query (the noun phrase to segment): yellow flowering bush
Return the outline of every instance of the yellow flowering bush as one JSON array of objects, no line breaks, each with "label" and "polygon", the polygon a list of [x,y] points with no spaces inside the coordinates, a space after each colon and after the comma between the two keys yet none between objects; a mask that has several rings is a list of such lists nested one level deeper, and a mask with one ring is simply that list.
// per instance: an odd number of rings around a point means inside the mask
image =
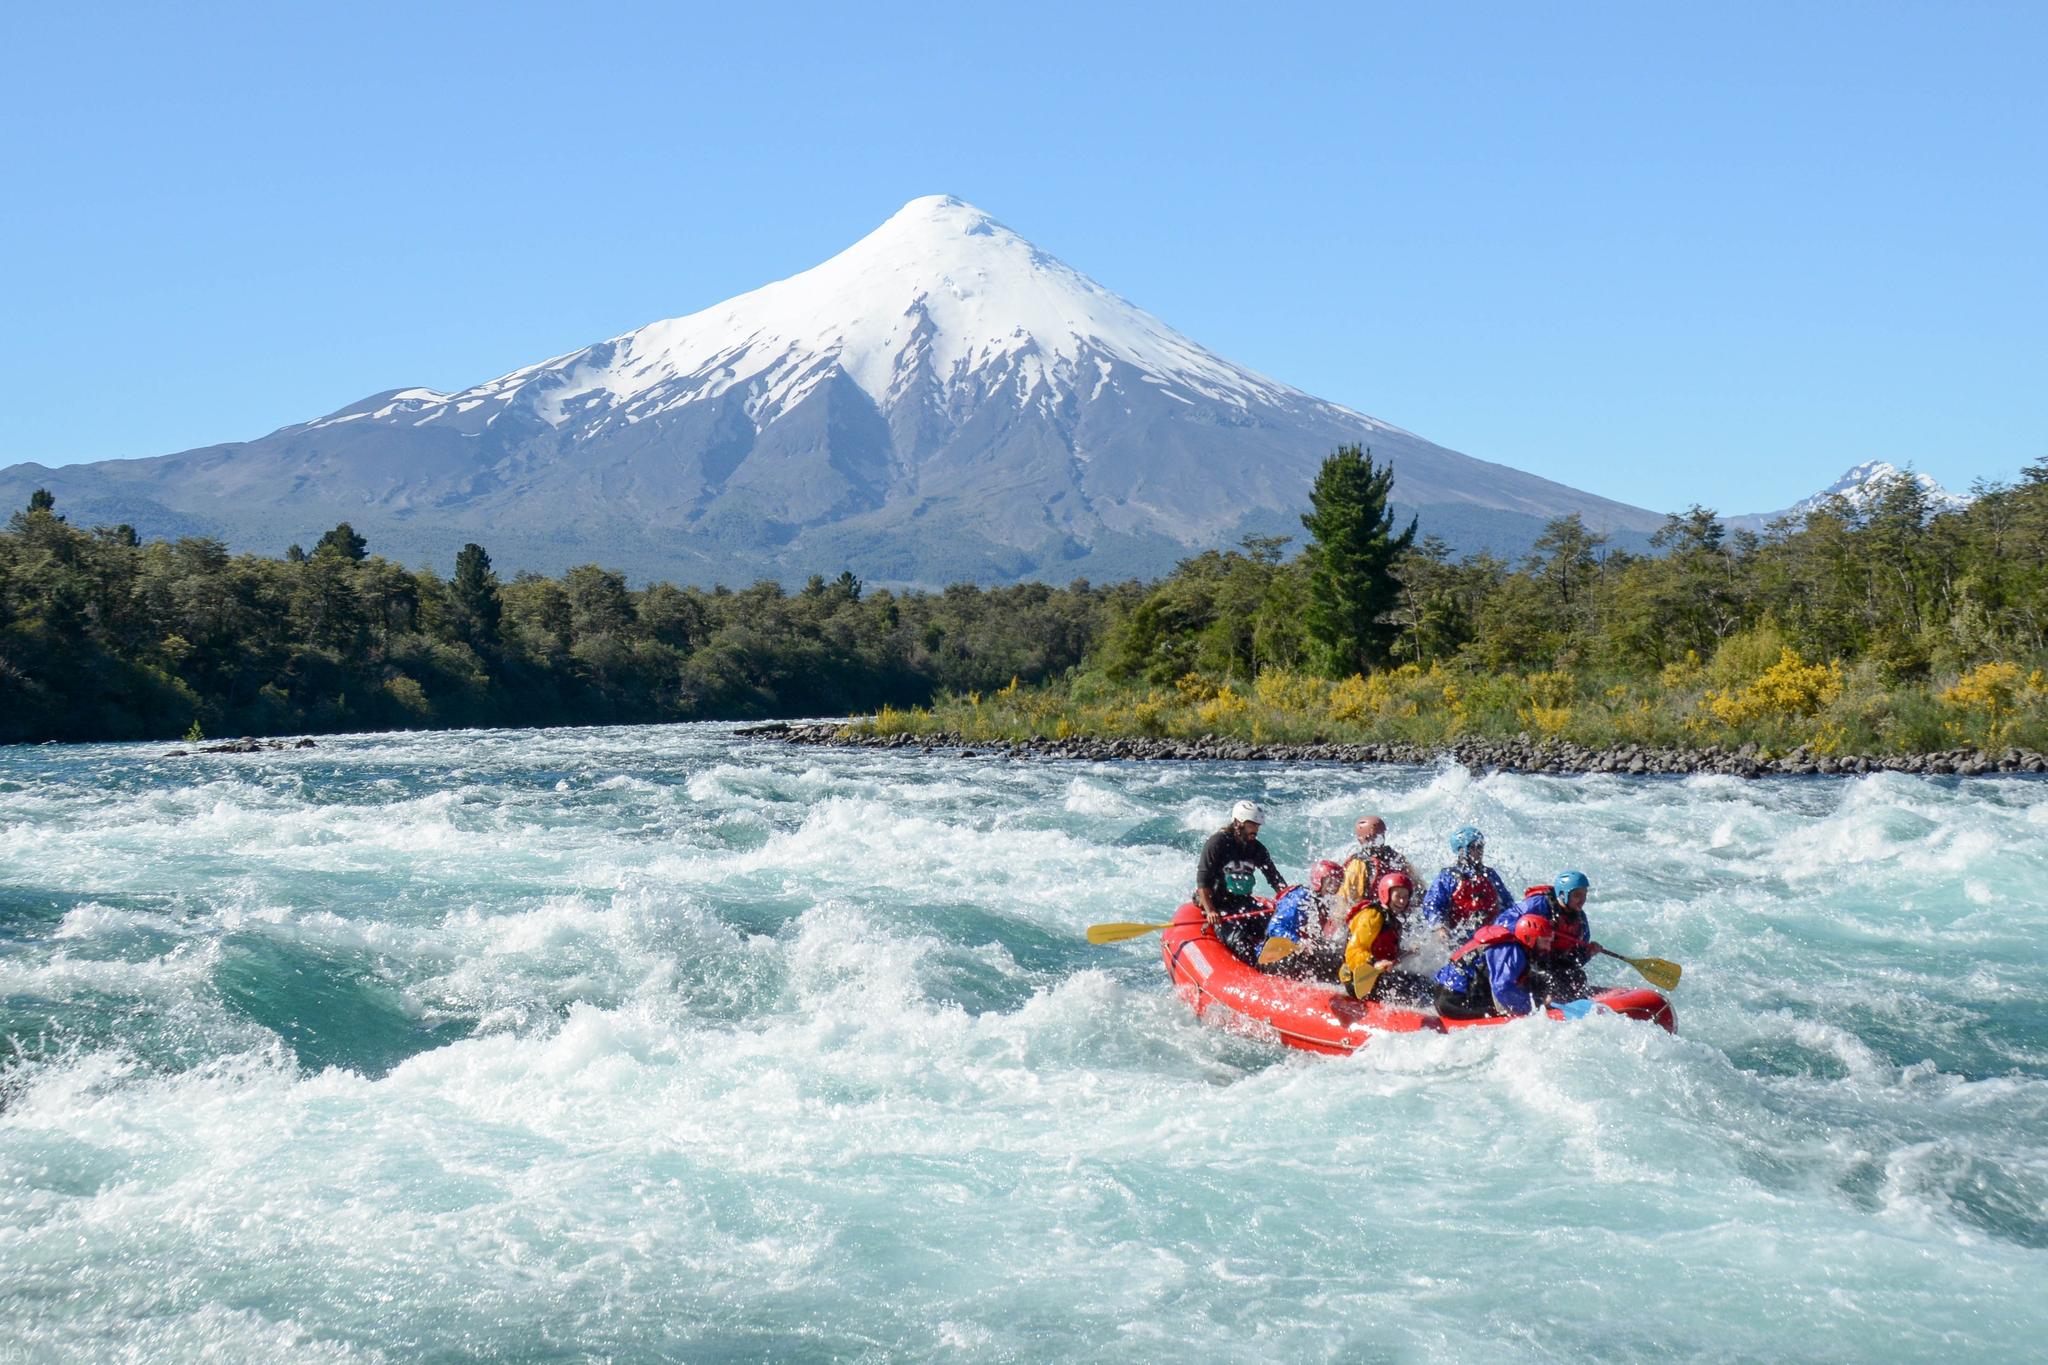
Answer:
[{"label": "yellow flowering bush", "polygon": [[2024,676],[2018,666],[2010,662],[1995,661],[1978,664],[1937,695],[1943,707],[1962,713],[1958,719],[1944,722],[1943,729],[1957,739],[1970,738],[1989,746],[2004,744],[2010,736],[2015,716],[2024,706],[2048,693],[2048,681],[2038,669]]},{"label": "yellow flowering bush", "polygon": [[1276,668],[1260,673],[1253,686],[1253,696],[1260,705],[1282,711],[1301,713],[1315,713],[1323,710],[1326,686],[1323,681],[1311,676]]},{"label": "yellow flowering bush", "polygon": [[1717,723],[1731,727],[1759,721],[1768,722],[1811,716],[1838,698],[1843,690],[1843,669],[1838,660],[1826,664],[1806,662],[1792,647],[1783,646],[1777,661],[1743,687],[1726,690],[1708,690],[1701,704]]},{"label": "yellow flowering bush", "polygon": [[1833,722],[1825,722],[1808,741],[1809,747],[1820,754],[1831,755],[1841,753],[1847,745],[1847,731],[1843,725]]},{"label": "yellow flowering bush", "polygon": [[1688,649],[1683,659],[1665,664],[1659,674],[1660,685],[1667,691],[1687,690],[1696,684],[1705,669],[1696,650]]},{"label": "yellow flowering bush", "polygon": [[1210,727],[1226,727],[1249,711],[1251,703],[1226,684],[1208,700],[1200,704],[1196,709],[1197,716],[1203,725]]},{"label": "yellow flowering bush", "polygon": [[1961,676],[1956,683],[1940,693],[1940,701],[1958,710],[1984,712],[1995,718],[2015,710],[2032,680],[2023,677],[2017,665],[2008,662],[1997,661],[1981,664]]},{"label": "yellow flowering bush", "polygon": [[1573,712],[1570,706],[1559,707],[1547,706],[1539,702],[1532,702],[1528,707],[1518,709],[1517,714],[1523,724],[1545,737],[1561,734],[1571,722]]},{"label": "yellow flowering bush", "polygon": [[1529,676],[1524,684],[1532,703],[1549,707],[1568,706],[1576,691],[1574,679],[1571,674],[1563,671],[1542,671]]},{"label": "yellow flowering bush", "polygon": [[1378,674],[1370,681],[1355,673],[1332,687],[1326,703],[1326,714],[1334,721],[1345,724],[1361,723],[1377,713],[1390,691]]}]

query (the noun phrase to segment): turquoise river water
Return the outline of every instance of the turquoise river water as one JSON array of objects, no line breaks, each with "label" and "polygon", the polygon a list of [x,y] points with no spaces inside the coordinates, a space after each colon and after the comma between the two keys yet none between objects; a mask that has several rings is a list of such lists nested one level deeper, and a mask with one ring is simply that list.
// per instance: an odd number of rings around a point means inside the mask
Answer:
[{"label": "turquoise river water", "polygon": [[[1275,765],[1079,764],[794,749],[689,727],[338,737],[307,751],[165,760],[162,745],[0,749],[0,1359],[581,1359],[2039,1359],[2048,1330],[2048,785],[2029,779],[1664,780]],[[1601,941],[1685,964],[1677,1036],[1617,1018],[1384,1038],[1350,1059],[1315,1059],[1197,1022],[1165,983],[1155,939],[1091,948],[1091,921],[1162,919],[1186,895],[1198,844],[1242,793],[1269,804],[1268,843],[1294,874],[1374,809],[1421,863],[1469,821],[1515,885],[1584,866]]]}]

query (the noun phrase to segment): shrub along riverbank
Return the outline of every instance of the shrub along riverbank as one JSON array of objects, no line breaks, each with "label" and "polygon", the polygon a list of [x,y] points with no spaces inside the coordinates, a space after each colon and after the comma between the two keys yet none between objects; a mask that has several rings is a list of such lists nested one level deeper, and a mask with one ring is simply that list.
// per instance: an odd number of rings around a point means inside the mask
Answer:
[{"label": "shrub along riverbank", "polygon": [[846,729],[850,735],[941,737],[964,744],[1077,739],[1205,740],[1265,746],[1392,745],[1411,753],[1432,753],[1487,742],[1606,754],[1630,750],[1744,752],[1765,762],[1795,753],[1816,760],[1854,755],[1872,758],[1965,749],[1994,753],[2048,748],[2048,675],[2003,660],[1976,664],[1949,680],[1887,683],[1877,665],[1808,662],[1769,628],[1733,638],[1707,663],[1692,657],[1649,678],[1583,678],[1562,671],[1474,674],[1438,663],[1424,669],[1412,664],[1335,681],[1282,669],[1267,670],[1243,687],[1190,674],[1171,687],[1132,688],[1089,675],[1046,686],[949,695],[927,709],[883,709]]}]

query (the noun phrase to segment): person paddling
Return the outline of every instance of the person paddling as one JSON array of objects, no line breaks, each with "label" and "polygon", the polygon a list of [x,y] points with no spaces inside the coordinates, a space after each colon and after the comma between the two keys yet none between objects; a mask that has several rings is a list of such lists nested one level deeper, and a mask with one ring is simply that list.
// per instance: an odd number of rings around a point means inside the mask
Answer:
[{"label": "person paddling", "polygon": [[1449,840],[1454,862],[1439,872],[1422,899],[1421,912],[1453,946],[1462,945],[1477,927],[1516,904],[1499,872],[1484,863],[1484,837],[1476,827],[1467,825],[1454,833]]},{"label": "person paddling", "polygon": [[1344,871],[1335,862],[1324,860],[1312,865],[1307,883],[1289,889],[1277,899],[1257,961],[1262,970],[1293,977],[1335,979],[1344,958],[1343,940],[1329,941],[1344,930],[1346,906],[1342,894]]},{"label": "person paddling", "polygon": [[1414,882],[1407,870],[1393,870],[1380,877],[1372,897],[1357,902],[1351,907],[1348,939],[1339,976],[1357,998],[1378,1000],[1384,1003],[1425,1004],[1432,1000],[1433,988],[1427,978],[1397,969],[1402,953],[1402,922],[1412,903]]},{"label": "person paddling", "polygon": [[1547,1003],[1583,999],[1589,992],[1585,968],[1591,958],[1603,950],[1593,939],[1585,907],[1590,894],[1590,881],[1582,871],[1570,870],[1560,873],[1551,886],[1532,888],[1518,909],[1533,913],[1547,912],[1555,928],[1551,950],[1530,964],[1531,993]]},{"label": "person paddling", "polygon": [[1527,983],[1532,956],[1547,953],[1552,948],[1554,927],[1549,916],[1538,912],[1523,913],[1520,906],[1511,906],[1474,934],[1436,975],[1435,1003],[1438,1014],[1445,1019],[1473,1019],[1494,1016],[1523,1016],[1537,1006]]},{"label": "person paddling", "polygon": [[1344,895],[1353,903],[1373,898],[1378,883],[1388,873],[1399,871],[1413,876],[1414,870],[1409,861],[1387,843],[1385,821],[1377,815],[1367,815],[1357,821],[1355,827],[1356,845],[1337,860],[1345,869]]},{"label": "person paddling", "polygon": [[1239,800],[1232,806],[1230,823],[1207,839],[1198,861],[1195,900],[1208,926],[1234,954],[1248,962],[1255,961],[1267,937],[1268,915],[1253,895],[1257,874],[1263,873],[1277,896],[1287,890],[1267,849],[1257,837],[1266,816],[1261,805],[1250,800]]}]

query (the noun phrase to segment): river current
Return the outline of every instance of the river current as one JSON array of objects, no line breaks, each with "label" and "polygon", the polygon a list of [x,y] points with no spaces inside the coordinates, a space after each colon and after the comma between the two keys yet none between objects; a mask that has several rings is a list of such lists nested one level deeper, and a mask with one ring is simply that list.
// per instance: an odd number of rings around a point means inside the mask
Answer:
[{"label": "river current", "polygon": [[[165,760],[162,745],[0,748],[0,1360],[213,1359],[1714,1359],[2037,1359],[2048,1330],[2048,785],[2037,779],[1474,777],[1457,768],[1055,763],[792,748],[690,727],[334,737],[307,751]],[[1268,804],[1267,842],[1292,876],[1374,810],[1417,863],[1434,867],[1448,831],[1475,822],[1514,886],[1584,867],[1601,942],[1684,963],[1676,1035],[1614,1017],[1380,1039],[1351,1059],[1313,1058],[1200,1023],[1166,985],[1155,938],[1092,948],[1090,922],[1163,919],[1186,896],[1197,848],[1240,794]]]}]

